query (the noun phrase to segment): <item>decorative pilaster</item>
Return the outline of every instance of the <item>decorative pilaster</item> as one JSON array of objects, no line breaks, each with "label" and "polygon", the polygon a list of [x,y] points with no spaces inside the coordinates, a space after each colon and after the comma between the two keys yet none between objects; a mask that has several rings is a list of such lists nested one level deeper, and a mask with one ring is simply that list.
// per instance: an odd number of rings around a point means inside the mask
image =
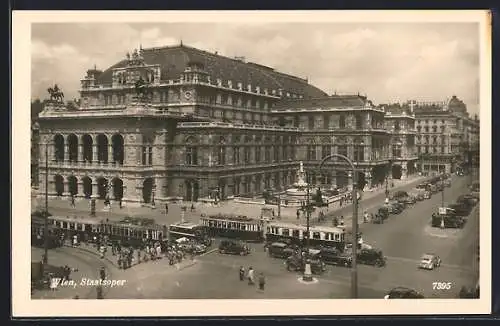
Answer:
[{"label": "decorative pilaster", "polygon": [[83,152],[83,144],[78,144],[78,151],[77,162],[82,162],[84,161]]},{"label": "decorative pilaster", "polygon": [[92,163],[95,164],[98,162],[98,152],[97,148],[98,149],[96,144],[93,144],[92,147]]},{"label": "decorative pilaster", "polygon": [[98,184],[96,183],[92,183],[92,193],[91,198],[96,199],[99,197],[98,192]]}]

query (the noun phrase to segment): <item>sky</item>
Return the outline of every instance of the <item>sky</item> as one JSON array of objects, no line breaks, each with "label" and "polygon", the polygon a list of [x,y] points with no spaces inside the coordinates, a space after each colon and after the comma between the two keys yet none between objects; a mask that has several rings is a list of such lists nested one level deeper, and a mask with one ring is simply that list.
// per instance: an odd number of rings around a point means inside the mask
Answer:
[{"label": "sky", "polygon": [[126,53],[140,46],[146,47],[178,45],[182,39],[183,44],[231,57],[244,56],[246,60],[272,67],[276,70],[308,79],[310,83],[329,93],[365,93],[375,104],[401,102],[411,99],[422,101],[443,101],[455,94],[466,103],[470,113],[478,113],[479,95],[479,25],[475,23],[242,23],[171,23],[155,24],[133,23],[33,23],[32,28],[31,45],[32,69],[31,92],[32,98],[47,98],[46,89],[56,83],[61,87],[67,98],[77,98],[80,79],[84,77],[87,69],[94,67],[104,70],[125,57]]}]

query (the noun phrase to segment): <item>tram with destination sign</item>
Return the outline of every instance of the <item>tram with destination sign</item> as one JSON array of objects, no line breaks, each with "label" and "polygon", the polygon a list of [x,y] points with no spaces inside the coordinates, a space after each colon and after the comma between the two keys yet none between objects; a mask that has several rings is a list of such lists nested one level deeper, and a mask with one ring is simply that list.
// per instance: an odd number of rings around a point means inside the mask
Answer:
[{"label": "tram with destination sign", "polygon": [[[266,226],[265,238],[267,243],[280,242],[302,246],[306,245],[307,233],[307,226],[297,224],[276,222],[269,222]],[[346,243],[345,230],[339,227],[319,226],[309,226],[309,245],[312,247],[324,246],[322,247],[334,247],[343,252]]]},{"label": "tram with destination sign", "polygon": [[200,219],[200,223],[206,230],[208,235],[212,237],[218,237],[236,239],[253,242],[262,242],[264,238],[263,229],[263,221],[259,219],[255,219],[240,215],[227,215],[219,214],[217,215],[206,216],[202,215]]}]

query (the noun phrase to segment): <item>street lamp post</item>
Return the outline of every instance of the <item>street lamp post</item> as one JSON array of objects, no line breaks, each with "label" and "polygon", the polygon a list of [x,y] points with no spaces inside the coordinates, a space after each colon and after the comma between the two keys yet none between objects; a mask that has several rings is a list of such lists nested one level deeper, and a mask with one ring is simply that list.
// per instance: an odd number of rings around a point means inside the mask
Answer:
[{"label": "street lamp post", "polygon": [[339,154],[332,154],[323,158],[319,166],[320,173],[325,162],[330,159],[335,158],[340,158],[347,162],[350,166],[353,172],[353,188],[352,192],[353,202],[352,233],[353,234],[352,241],[352,255],[351,278],[351,298],[358,298],[358,288],[357,261],[357,248],[358,242],[357,238],[358,230],[358,201],[356,187],[357,189],[357,171],[353,163],[350,159],[343,155]]},{"label": "street lamp post", "polygon": [[303,277],[303,281],[307,282],[311,282],[313,280],[311,268],[309,255],[310,237],[310,189],[309,185],[308,183],[306,190],[306,202],[305,206],[306,220],[306,236],[307,234],[305,249],[306,249],[305,254],[305,260],[306,258],[304,273]]},{"label": "street lamp post", "polygon": [[389,191],[388,187],[389,173],[391,172],[392,162],[389,158],[388,162],[388,166],[386,174],[385,191],[385,196],[387,200],[389,197]]},{"label": "street lamp post", "polygon": [[48,248],[49,244],[48,237],[48,219],[49,215],[48,206],[48,184],[49,184],[48,180],[49,176],[48,163],[48,142],[46,142],[45,147],[45,201],[44,224],[44,252],[43,261],[44,265],[48,263]]}]

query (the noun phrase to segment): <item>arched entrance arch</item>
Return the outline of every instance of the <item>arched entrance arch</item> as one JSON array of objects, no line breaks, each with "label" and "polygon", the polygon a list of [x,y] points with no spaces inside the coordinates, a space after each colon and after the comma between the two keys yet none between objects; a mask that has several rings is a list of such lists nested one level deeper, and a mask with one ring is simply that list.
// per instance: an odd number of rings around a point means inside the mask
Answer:
[{"label": "arched entrance arch", "polygon": [[124,155],[124,139],[122,135],[118,134],[114,134],[111,139],[112,143],[112,149],[113,151],[112,156],[113,162],[123,165]]},{"label": "arched entrance arch", "polygon": [[56,162],[60,162],[64,161],[64,155],[65,151],[64,144],[65,143],[64,138],[61,134],[56,134],[54,137],[54,160],[55,158]]},{"label": "arched entrance arch", "polygon": [[107,136],[103,134],[99,134],[97,137],[97,142],[98,160],[99,162],[106,163],[108,162],[108,146],[109,144]]},{"label": "arched entrance arch", "polygon": [[69,195],[76,196],[78,193],[78,182],[76,177],[72,175],[67,178],[68,184],[68,192],[71,194]]},{"label": "arched entrance arch", "polygon": [[363,190],[366,184],[366,174],[363,172],[358,172],[358,178],[357,183],[358,189]]},{"label": "arched entrance arch", "polygon": [[143,189],[142,191],[143,195],[143,199],[144,203],[150,203],[152,198],[153,183],[153,179],[151,178],[146,178],[143,183]]},{"label": "arched entrance arch", "polygon": [[401,165],[397,165],[397,164],[392,166],[392,178],[395,179],[401,179],[402,175],[402,169]]},{"label": "arched entrance arch", "polygon": [[123,197],[123,181],[119,178],[115,178],[112,180],[113,194],[113,198],[116,200],[121,200]]},{"label": "arched entrance arch", "polygon": [[186,200],[189,201],[197,201],[199,197],[199,184],[198,180],[190,179],[185,181],[186,187]]},{"label": "arched entrance arch", "polygon": [[86,176],[82,178],[83,187],[83,191],[85,198],[90,199],[92,195],[92,180],[90,177]]},{"label": "arched entrance arch", "polygon": [[64,178],[60,175],[55,175],[54,177],[55,189],[57,196],[62,196],[64,192]]},{"label": "arched entrance arch", "polygon": [[74,134],[70,134],[67,139],[68,143],[68,157],[70,162],[77,162],[78,160],[78,137]]},{"label": "arched entrance arch", "polygon": [[97,179],[97,183],[98,197],[100,199],[106,199],[106,197],[108,189],[108,181],[106,178],[102,177],[101,177]]},{"label": "arched entrance arch", "polygon": [[92,137],[88,134],[86,134],[82,136],[83,151],[83,161],[86,162],[92,162],[93,156],[93,141]]}]

